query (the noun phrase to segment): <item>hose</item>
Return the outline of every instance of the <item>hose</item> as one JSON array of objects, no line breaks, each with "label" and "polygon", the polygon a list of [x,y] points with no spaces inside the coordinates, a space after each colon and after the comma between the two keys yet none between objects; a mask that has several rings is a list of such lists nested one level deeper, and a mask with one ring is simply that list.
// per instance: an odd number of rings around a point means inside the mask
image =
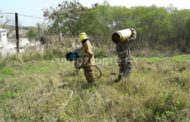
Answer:
[{"label": "hose", "polygon": [[[102,77],[102,72],[100,68],[96,65],[86,65],[89,66],[93,67],[97,69],[99,73],[97,74],[100,74],[96,77],[94,78],[97,79],[98,79]],[[83,68],[87,66],[85,66],[80,67]]]},{"label": "hose", "polygon": [[90,65],[96,68],[99,72],[99,76],[95,79],[98,79],[102,77],[102,72],[100,68],[96,65]]}]

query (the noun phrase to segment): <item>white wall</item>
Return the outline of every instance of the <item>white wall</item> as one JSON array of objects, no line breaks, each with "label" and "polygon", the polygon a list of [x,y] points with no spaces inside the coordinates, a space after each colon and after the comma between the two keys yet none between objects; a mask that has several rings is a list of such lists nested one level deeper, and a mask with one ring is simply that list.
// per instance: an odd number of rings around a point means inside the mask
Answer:
[{"label": "white wall", "polygon": [[[11,42],[9,41],[8,43],[7,35],[7,31],[5,29],[1,29],[0,27],[0,57],[5,57],[10,54],[15,54],[17,53],[16,46],[16,42]],[[22,53],[28,48],[31,47],[35,48],[36,51],[39,51],[43,53],[43,51],[44,47],[39,43],[41,42],[36,42],[32,43],[28,41],[30,40],[26,38],[20,38],[19,43],[19,48],[20,46],[19,52]]]},{"label": "white wall", "polygon": [[8,41],[7,40],[7,32],[4,30],[0,29],[0,46],[4,47],[5,46],[6,46]]}]

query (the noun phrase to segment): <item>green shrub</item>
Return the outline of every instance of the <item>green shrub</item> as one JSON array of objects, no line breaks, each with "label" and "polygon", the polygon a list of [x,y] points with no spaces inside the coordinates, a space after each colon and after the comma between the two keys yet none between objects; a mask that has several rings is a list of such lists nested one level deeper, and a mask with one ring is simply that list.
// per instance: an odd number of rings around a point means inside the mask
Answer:
[{"label": "green shrub", "polygon": [[64,58],[67,52],[66,51],[66,50],[58,48],[59,49],[53,49],[53,51],[54,57],[59,58]]},{"label": "green shrub", "polygon": [[31,54],[31,60],[43,60],[43,55],[38,52],[35,52]]},{"label": "green shrub", "polygon": [[109,51],[106,49],[101,48],[103,49],[100,48],[96,48],[94,51],[95,58],[100,58],[109,57],[111,55]]},{"label": "green shrub", "polygon": [[44,59],[46,60],[50,60],[54,58],[53,50],[49,49],[47,51],[46,49],[43,55]]},{"label": "green shrub", "polygon": [[13,75],[14,74],[12,70],[13,69],[7,68],[3,68],[1,71],[1,75]]},{"label": "green shrub", "polygon": [[31,56],[29,52],[22,54],[22,56],[23,62],[27,62],[31,61]]},{"label": "green shrub", "polygon": [[9,92],[5,93],[1,95],[0,94],[0,99],[4,100],[7,99],[12,99],[16,97],[18,95],[16,93],[12,92]]},{"label": "green shrub", "polygon": [[4,64],[2,65],[8,64],[12,64],[19,63],[19,64],[23,63],[22,58],[20,55],[14,54],[15,55],[10,55],[4,58],[2,63]]},{"label": "green shrub", "polygon": [[151,118],[155,120],[157,119],[164,120],[170,120],[170,121],[176,116],[177,112],[182,110],[187,107],[188,101],[186,94],[183,93],[178,91],[169,91],[165,90],[158,95],[153,97],[150,97],[145,103],[145,107],[147,107],[147,109],[151,110],[152,116]]}]

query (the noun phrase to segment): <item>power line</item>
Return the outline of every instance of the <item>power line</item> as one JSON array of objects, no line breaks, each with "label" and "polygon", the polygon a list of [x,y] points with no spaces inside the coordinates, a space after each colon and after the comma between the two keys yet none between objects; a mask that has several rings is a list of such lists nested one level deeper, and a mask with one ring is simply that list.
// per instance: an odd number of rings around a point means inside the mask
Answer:
[{"label": "power line", "polygon": [[5,13],[0,12],[0,14],[6,14],[11,15],[16,13],[4,12]]},{"label": "power line", "polygon": [[[29,15],[23,14],[17,14],[24,17],[25,17],[39,19],[44,19],[44,18],[36,16]],[[0,14],[15,15],[15,13],[5,12],[0,12]]]},{"label": "power line", "polygon": [[24,17],[34,18],[39,19],[45,19],[37,16],[34,16],[22,14],[17,14]]}]

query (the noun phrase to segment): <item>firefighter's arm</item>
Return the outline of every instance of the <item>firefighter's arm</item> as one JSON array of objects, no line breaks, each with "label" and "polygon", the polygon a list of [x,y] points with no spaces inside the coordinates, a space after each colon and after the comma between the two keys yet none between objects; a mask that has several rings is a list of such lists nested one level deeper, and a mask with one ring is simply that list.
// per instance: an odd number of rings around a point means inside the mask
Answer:
[{"label": "firefighter's arm", "polygon": [[87,46],[86,49],[86,53],[85,53],[88,58],[92,58],[93,54],[92,49],[90,46]]},{"label": "firefighter's arm", "polygon": [[136,30],[135,30],[132,28],[131,27],[132,35],[129,39],[129,41],[134,41],[136,39],[137,35]]}]

